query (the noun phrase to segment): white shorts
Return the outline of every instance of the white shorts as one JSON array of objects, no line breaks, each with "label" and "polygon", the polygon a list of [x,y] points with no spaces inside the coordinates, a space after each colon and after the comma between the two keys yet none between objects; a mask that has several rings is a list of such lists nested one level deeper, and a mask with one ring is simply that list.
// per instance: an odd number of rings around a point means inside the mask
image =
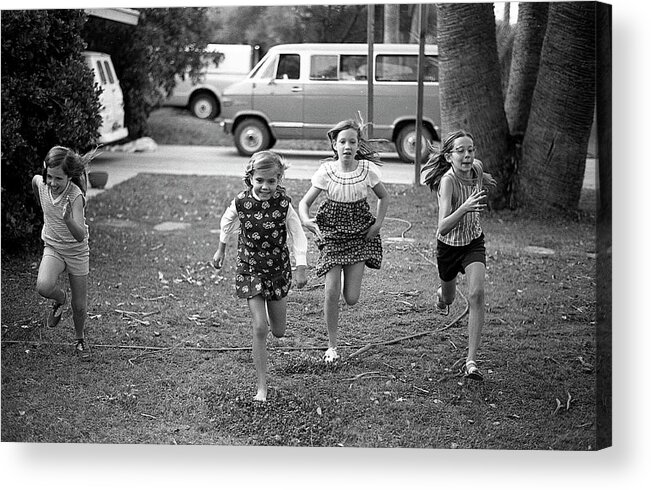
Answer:
[{"label": "white shorts", "polygon": [[43,257],[49,256],[57,259],[64,263],[65,269],[70,275],[79,276],[89,275],[89,249],[82,250],[68,251],[55,248],[49,245],[45,245],[43,255]]}]

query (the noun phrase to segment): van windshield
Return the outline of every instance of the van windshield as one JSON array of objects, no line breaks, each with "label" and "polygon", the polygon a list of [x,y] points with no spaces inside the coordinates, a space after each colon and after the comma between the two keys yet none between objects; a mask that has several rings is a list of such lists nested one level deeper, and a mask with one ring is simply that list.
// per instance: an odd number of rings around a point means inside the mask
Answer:
[{"label": "van windshield", "polygon": [[276,57],[268,57],[270,58],[263,59],[254,69],[249,76],[249,78],[262,79],[268,78],[272,78],[273,73],[275,66]]}]

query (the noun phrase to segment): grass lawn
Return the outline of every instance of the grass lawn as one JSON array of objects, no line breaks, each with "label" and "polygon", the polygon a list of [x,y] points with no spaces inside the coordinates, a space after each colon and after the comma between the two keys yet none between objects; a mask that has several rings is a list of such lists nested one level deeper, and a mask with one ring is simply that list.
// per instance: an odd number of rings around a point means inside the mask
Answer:
[{"label": "grass lawn", "polygon": [[[34,290],[41,249],[2,256],[2,441],[238,445],[589,450],[595,448],[595,213],[583,212],[567,217],[534,216],[518,212],[491,212],[483,217],[488,253],[486,321],[479,358],[487,379],[482,383],[465,381],[456,373],[466,350],[466,319],[461,295],[448,318],[436,315],[433,299],[438,274],[434,265],[436,206],[429,190],[388,184],[392,198],[383,235],[385,252],[382,270],[366,272],[359,305],[341,308],[341,361],[336,368],[326,368],[321,361],[327,338],[322,313],[323,281],[308,270],[309,286],[289,293],[287,337],[269,340],[269,403],[254,405],[255,379],[251,353],[251,325],[246,303],[234,297],[235,246],[231,244],[224,269],[218,272],[207,265],[217,246],[220,215],[242,184],[237,177],[152,176],[142,174],[96,196],[89,203],[91,270],[89,282],[88,337],[93,347],[93,361],[81,364],[72,354],[73,325],[69,310],[55,329],[41,327],[47,304]],[[286,186],[297,204],[309,182],[289,180]],[[585,193],[584,209],[594,209],[594,193]],[[311,239],[308,260],[313,265],[317,253]],[[169,222],[186,228],[169,230]]]}]

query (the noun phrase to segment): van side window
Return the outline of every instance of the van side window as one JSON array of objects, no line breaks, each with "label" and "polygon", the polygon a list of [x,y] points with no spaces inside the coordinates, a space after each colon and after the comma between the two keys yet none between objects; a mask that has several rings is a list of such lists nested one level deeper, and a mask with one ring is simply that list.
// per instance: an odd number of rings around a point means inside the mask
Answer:
[{"label": "van side window", "polygon": [[109,64],[108,61],[104,61],[104,64],[107,76],[110,84],[114,84],[114,78]]},{"label": "van side window", "polygon": [[366,67],[366,61],[367,57],[363,55],[341,55],[339,69],[339,80],[367,80]]},{"label": "van side window", "polygon": [[96,63],[97,67],[97,72],[99,73],[102,85],[106,85],[107,81],[104,71],[103,67],[102,66],[101,61],[98,60]]},{"label": "van side window", "polygon": [[279,58],[278,66],[276,74],[276,79],[284,79],[297,80],[300,76],[300,55],[296,54],[281,54]]},{"label": "van side window", "polygon": [[337,80],[337,55],[311,55],[310,80]]},{"label": "van side window", "polygon": [[[376,79],[379,81],[406,81],[413,82],[417,81],[418,73],[418,56],[414,55],[378,55],[376,61]],[[436,57],[432,56],[426,56],[424,75],[424,81],[430,82],[434,82],[438,81],[438,63]]]}]

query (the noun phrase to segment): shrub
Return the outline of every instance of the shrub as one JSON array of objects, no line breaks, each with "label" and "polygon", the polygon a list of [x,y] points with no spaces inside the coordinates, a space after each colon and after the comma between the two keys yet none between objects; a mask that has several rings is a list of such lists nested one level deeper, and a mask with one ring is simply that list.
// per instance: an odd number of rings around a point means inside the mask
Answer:
[{"label": "shrub", "polygon": [[85,44],[80,34],[87,15],[81,10],[4,10],[2,14],[1,102],[2,132],[2,250],[24,247],[26,241],[35,242],[42,223],[42,216],[32,195],[31,177],[42,170],[42,159],[52,146],[59,144],[81,151],[91,148],[97,140],[100,124],[98,93],[94,90],[94,75],[84,62],[82,54]]}]

